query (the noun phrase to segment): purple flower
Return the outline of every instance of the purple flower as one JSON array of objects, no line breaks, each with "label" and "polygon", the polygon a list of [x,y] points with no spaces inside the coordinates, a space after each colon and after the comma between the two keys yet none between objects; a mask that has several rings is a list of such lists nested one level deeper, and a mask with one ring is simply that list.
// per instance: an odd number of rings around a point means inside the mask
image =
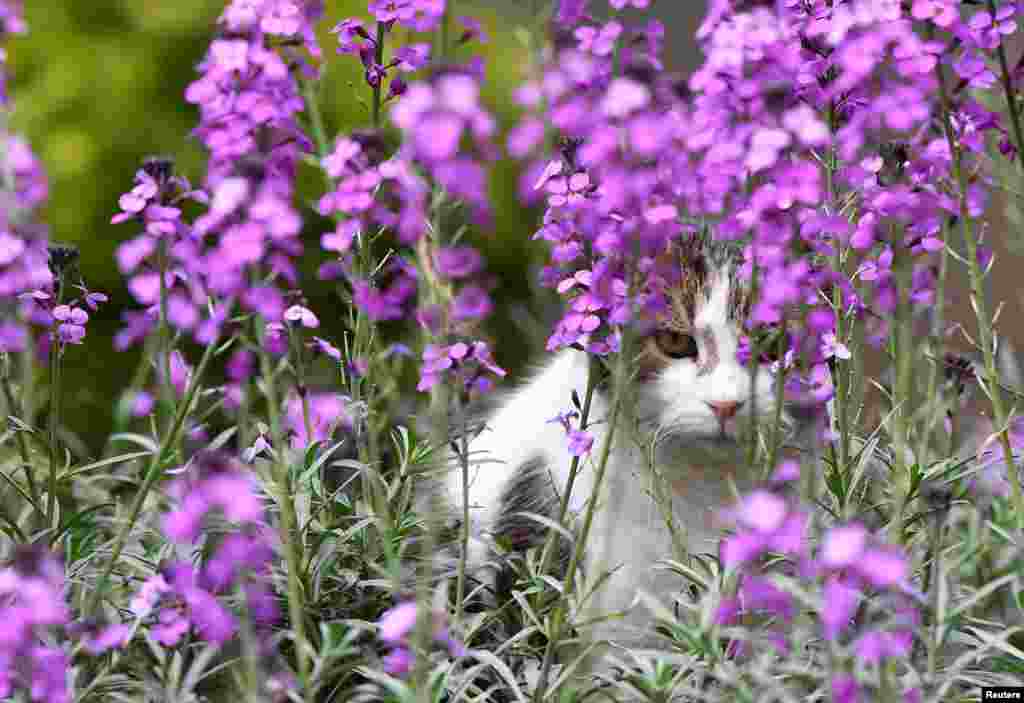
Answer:
[{"label": "purple flower", "polygon": [[408,11],[398,18],[399,23],[415,32],[429,32],[435,29],[444,13],[446,6],[446,0],[410,0]]},{"label": "purple flower", "polygon": [[574,410],[561,412],[546,422],[551,423],[560,423],[567,434],[569,451],[572,456],[583,456],[591,451],[594,441],[594,437],[588,432],[573,427],[572,420],[579,417],[579,413]]},{"label": "purple flower", "polygon": [[382,23],[393,22],[401,16],[408,18],[412,17],[413,9],[413,0],[371,0],[368,7],[369,12],[378,22]]},{"label": "purple flower", "polygon": [[447,347],[428,343],[423,352],[423,364],[421,368],[421,375],[417,390],[427,391],[442,380],[442,375],[450,370],[454,372],[465,392],[485,392],[491,389],[491,382],[487,374],[504,377],[507,372],[495,364],[491,356],[489,346],[483,342],[474,342],[470,344],[460,342]]},{"label": "purple flower", "polygon": [[467,16],[458,16],[458,22],[465,28],[458,40],[458,44],[464,44],[474,40],[478,41],[483,44],[489,41],[488,35],[484,31],[481,23],[478,19]]},{"label": "purple flower", "polygon": [[66,684],[69,664],[63,650],[41,646],[40,641],[51,641],[52,635],[46,634],[48,629],[69,624],[70,614],[64,599],[64,568],[56,555],[39,545],[24,545],[15,548],[10,565],[0,569],[0,601],[3,605],[3,619],[0,625],[0,691],[24,690],[32,700],[65,702],[69,700]]},{"label": "purple flower", "polygon": [[724,540],[721,545],[721,559],[726,566],[740,566],[755,559],[770,550],[791,554],[798,554],[804,547],[807,516],[800,511],[791,509],[783,498],[767,491],[759,490],[744,497],[738,508],[731,512],[739,527],[737,534]]},{"label": "purple flower", "polygon": [[579,51],[588,52],[601,57],[609,56],[614,51],[616,43],[623,30],[622,25],[616,21],[611,21],[599,28],[587,26],[578,27],[573,34],[578,41]]},{"label": "purple flower", "polygon": [[161,611],[158,616],[158,622],[151,629],[154,639],[161,644],[168,647],[174,646],[189,630],[191,623],[183,610],[168,608]]},{"label": "purple flower", "polygon": [[444,247],[437,250],[434,257],[435,270],[438,274],[449,279],[459,279],[466,278],[478,272],[482,266],[482,258],[476,249],[466,246]]},{"label": "purple flower", "polygon": [[859,591],[851,585],[833,577],[826,582],[823,591],[824,606],[820,616],[823,629],[823,634],[826,640],[835,640],[849,625],[860,603],[861,595]]},{"label": "purple flower", "polygon": [[403,46],[396,49],[394,56],[399,70],[408,73],[414,72],[427,66],[430,58],[430,45],[426,43],[417,43]]},{"label": "purple flower", "polygon": [[569,441],[568,445],[569,451],[572,456],[583,456],[587,454],[591,451],[594,441],[594,437],[589,433],[574,429],[569,431],[568,436]]},{"label": "purple flower", "polygon": [[115,648],[122,648],[127,642],[131,632],[131,627],[124,624],[112,624],[104,627],[91,627],[87,629],[82,639],[83,646],[86,651],[95,656]]},{"label": "purple flower", "polygon": [[868,663],[877,663],[887,658],[907,656],[911,650],[913,638],[910,632],[905,631],[897,632],[891,632],[879,630],[875,630],[863,634],[855,643],[854,648],[857,655],[860,659]]},{"label": "purple flower", "polygon": [[292,448],[305,449],[312,441],[323,441],[329,439],[333,430],[337,427],[350,427],[352,420],[350,416],[349,399],[336,393],[308,393],[306,399],[309,410],[309,418],[313,435],[310,438],[307,434],[302,399],[296,394],[290,395],[287,401],[285,419],[285,425],[292,434],[291,443]]},{"label": "purple flower", "polygon": [[314,336],[311,341],[310,346],[316,353],[326,356],[338,362],[342,361],[342,351],[328,341],[322,338]]},{"label": "purple flower", "polygon": [[290,322],[301,322],[302,326],[308,328],[315,328],[319,327],[319,320],[311,310],[299,305],[293,305],[284,312],[284,319]]},{"label": "purple flower", "polygon": [[385,672],[392,676],[403,677],[411,672],[414,662],[414,658],[410,650],[404,647],[396,647],[386,654],[383,660],[383,667]]},{"label": "purple flower", "polygon": [[479,320],[489,315],[493,308],[493,304],[490,297],[484,289],[475,285],[467,285],[460,289],[453,299],[451,307],[451,316],[454,321],[459,322],[469,320]]},{"label": "purple flower", "polygon": [[788,622],[794,617],[795,607],[792,596],[774,585],[766,579],[749,576],[744,576],[739,592],[739,600],[744,611],[765,611],[773,613]]},{"label": "purple flower", "polygon": [[390,609],[383,614],[378,621],[379,633],[380,638],[386,643],[394,645],[404,641],[412,631],[416,623],[418,610],[415,601],[406,601]]},{"label": "purple flower", "polygon": [[416,292],[417,286],[416,269],[400,257],[394,257],[380,274],[381,282],[377,284],[361,280],[352,281],[354,302],[360,308],[373,320],[387,320],[400,319],[406,315],[405,306]]},{"label": "purple flower", "polygon": [[[409,639],[418,621],[418,607],[414,601],[406,601],[386,611],[378,621],[380,639],[393,648],[385,658],[385,670],[391,675],[402,676],[410,671],[413,663],[413,655],[409,646]],[[452,637],[444,623],[443,614],[433,613],[434,642],[445,646],[452,657],[464,656],[466,652],[465,647]]]},{"label": "purple flower", "polygon": [[777,483],[784,483],[798,480],[800,476],[800,463],[795,460],[789,459],[781,462],[776,468],[771,477],[771,481]]},{"label": "purple flower", "polygon": [[262,497],[258,494],[253,480],[236,461],[226,455],[215,452],[204,452],[192,460],[181,477],[167,489],[168,495],[178,500],[178,506],[164,517],[163,526],[165,534],[173,540],[182,543],[194,542],[198,537],[204,521],[210,512],[218,509],[227,520],[238,523],[258,523],[262,518],[264,509]]},{"label": "purple flower", "polygon": [[330,32],[337,35],[339,45],[338,54],[359,54],[364,47],[373,43],[367,31],[363,22],[353,18],[348,18],[339,23]]},{"label": "purple flower", "polygon": [[905,556],[896,548],[874,543],[869,537],[867,530],[858,524],[833,528],[827,532],[823,540],[820,561],[825,569],[846,570],[858,575],[866,582],[881,588],[886,588],[904,585],[909,575],[909,570]]},{"label": "purple flower", "polygon": [[838,340],[833,332],[827,332],[822,338],[822,344],[821,351],[822,355],[825,359],[834,358],[846,360],[851,359],[851,353],[847,347]]},{"label": "purple flower", "polygon": [[[410,160],[421,161],[429,173],[454,196],[466,202],[478,222],[488,221],[490,210],[482,170],[478,162],[492,159],[494,148],[490,141],[497,130],[496,120],[479,104],[480,90],[476,78],[466,73],[448,72],[429,82],[412,83],[391,110],[392,121],[406,136],[401,154]],[[459,150],[466,135],[467,148]]]},{"label": "purple flower", "polygon": [[144,391],[138,391],[131,397],[131,414],[135,417],[145,417],[151,414],[155,406],[155,400],[151,393]]},{"label": "purple flower", "polygon": [[162,574],[156,574],[144,582],[139,590],[130,601],[130,609],[137,617],[144,617],[152,612],[164,593],[170,592],[171,588]]},{"label": "purple flower", "polygon": [[852,675],[842,674],[832,677],[831,683],[832,703],[858,703],[862,700],[861,695],[861,687]]},{"label": "purple flower", "polygon": [[868,532],[862,525],[850,525],[849,526],[833,528],[826,534],[822,544],[820,560],[825,567],[838,569],[848,567],[855,563],[862,555],[867,544]]}]

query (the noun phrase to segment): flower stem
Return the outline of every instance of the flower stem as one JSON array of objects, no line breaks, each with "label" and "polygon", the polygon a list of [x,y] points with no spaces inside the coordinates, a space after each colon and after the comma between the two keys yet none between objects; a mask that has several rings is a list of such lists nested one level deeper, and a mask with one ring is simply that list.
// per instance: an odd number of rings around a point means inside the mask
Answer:
[{"label": "flower stem", "polygon": [[[1020,111],[1013,86],[1013,79],[1007,58],[1004,44],[1001,40],[996,50],[1000,66],[1000,76],[1002,85],[1007,102],[1014,139],[1014,145],[1017,150],[1017,160],[1024,158],[1024,135],[1022,131]],[[993,18],[997,15],[997,9],[994,0],[989,0],[988,5]]]},{"label": "flower stem", "polygon": [[470,524],[469,507],[469,463],[468,430],[467,415],[463,403],[459,402],[458,408],[460,431],[459,456],[462,484],[462,519],[460,540],[462,557],[459,561],[457,577],[455,623],[457,630],[461,625],[465,595],[466,557],[469,547]]},{"label": "flower stem", "polygon": [[[380,127],[381,98],[382,90],[382,76],[378,76],[376,84],[372,86],[372,124],[375,129]],[[375,50],[375,64],[379,66],[383,65],[383,61],[385,30],[383,23],[379,22],[377,24]]]},{"label": "flower stem", "polygon": [[[47,494],[47,523],[55,529],[58,527],[59,516],[57,510],[57,488],[58,466],[60,459],[60,451],[58,431],[60,420],[61,375],[62,347],[58,332],[59,323],[54,319],[51,329],[51,344],[48,352],[49,372],[49,395],[50,399],[49,416],[49,453],[50,461]],[[62,273],[55,275],[56,306],[62,305],[65,286]]]},{"label": "flower stem", "polygon": [[[583,524],[576,540],[566,575],[564,592],[567,598],[575,589],[575,575],[583,558],[584,550],[593,522],[597,506],[601,497],[604,478],[609,461],[625,395],[627,391],[632,331],[627,327],[623,332],[621,346],[618,355],[614,377],[614,390],[612,406],[607,420],[608,422],[594,477],[593,489],[584,514]],[[534,703],[541,703],[546,695],[551,667],[554,661],[555,648],[561,638],[565,615],[565,600],[559,603],[553,614],[551,635],[547,643],[541,670],[534,696]]]},{"label": "flower stem", "polygon": [[[895,328],[892,332],[895,375],[892,393],[892,403],[895,409],[893,420],[894,471],[895,477],[893,484],[897,493],[898,509],[891,527],[892,539],[897,543],[903,544],[903,514],[911,486],[910,471],[907,465],[907,455],[910,444],[910,422],[913,407],[911,395],[911,369],[913,346],[913,332],[909,298],[913,265],[910,253],[894,242],[894,255],[893,266],[898,294],[896,313],[893,322]],[[894,240],[902,237],[902,230],[897,230]]]},{"label": "flower stem", "polygon": [[[0,359],[0,383],[9,415],[27,420],[23,415],[23,411],[16,399],[9,378],[10,362],[8,353],[3,353]],[[22,468],[25,475],[29,493],[35,505],[39,505],[39,495],[30,459],[28,444],[23,432],[15,432],[17,441],[19,454],[22,461]]]},{"label": "flower stem", "polygon": [[[310,117],[310,121],[318,156],[322,160],[329,154],[330,148],[322,115],[315,91],[315,84],[311,81],[303,80],[301,84],[305,107]],[[332,189],[334,184],[327,172],[321,169],[321,170]]]},{"label": "flower stem", "polygon": [[280,417],[279,401],[274,384],[272,360],[263,343],[263,329],[262,324],[257,332],[264,391],[267,401],[269,421],[272,439],[275,449],[273,467],[275,491],[280,513],[280,538],[286,559],[289,619],[293,630],[297,673],[301,687],[305,692],[308,682],[309,665],[306,656],[306,646],[303,591],[299,576],[303,558],[301,536],[296,534],[298,523],[291,488],[290,472],[287,460]]},{"label": "flower stem", "polygon": [[[589,424],[589,418],[594,394],[598,385],[601,372],[599,359],[588,355],[588,368],[587,385],[580,420],[580,431],[587,431]],[[564,527],[571,495],[581,461],[581,456],[573,456],[566,485],[562,493],[557,520]],[[550,567],[555,551],[558,534],[552,530],[547,537],[542,554],[539,573],[545,574]]]},{"label": "flower stem", "polygon": [[[948,248],[944,245],[940,257],[940,262],[930,334],[932,356],[923,403],[929,414],[922,430],[917,456],[922,463],[926,461],[934,425],[936,421],[935,410],[940,404],[937,403],[939,380],[943,362],[943,348],[942,337],[945,324],[944,309],[945,293],[949,259]],[[943,241],[947,242],[950,229],[948,219],[943,220]],[[941,413],[944,403],[938,409]]]},{"label": "flower stem", "polygon": [[1009,482],[1011,487],[1011,501],[1018,520],[1024,519],[1024,500],[1019,473],[1014,461],[1013,451],[1008,434],[1006,414],[994,356],[992,322],[988,315],[986,297],[983,285],[984,276],[978,257],[978,243],[973,232],[972,221],[967,200],[969,182],[963,165],[961,144],[957,141],[951,117],[952,108],[945,82],[945,73],[941,60],[936,68],[942,108],[941,121],[952,159],[952,175],[958,188],[959,218],[962,234],[966,245],[972,302],[979,328],[979,340],[982,350],[987,391],[991,402],[995,425],[1004,454]]},{"label": "flower stem", "polygon": [[116,535],[110,558],[96,582],[96,586],[84,611],[88,613],[96,609],[103,597],[109,577],[118,561],[125,545],[127,538],[137,521],[148,494],[163,474],[164,466],[184,427],[192,402],[197,395],[201,380],[216,348],[216,343],[210,343],[206,347],[199,363],[193,373],[183,400],[179,406],[171,426],[149,464],[142,483],[133,500],[128,517]]}]

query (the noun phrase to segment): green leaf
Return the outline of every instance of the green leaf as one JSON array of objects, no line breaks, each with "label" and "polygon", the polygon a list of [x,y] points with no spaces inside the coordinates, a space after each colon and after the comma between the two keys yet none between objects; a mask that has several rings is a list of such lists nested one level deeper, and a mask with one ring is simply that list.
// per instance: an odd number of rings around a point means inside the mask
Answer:
[{"label": "green leaf", "polygon": [[64,481],[96,469],[149,456],[153,453],[149,451],[141,451],[123,454],[76,467],[60,475],[59,480]]},{"label": "green leaf", "polygon": [[110,436],[110,441],[128,441],[143,447],[151,454],[156,454],[159,450],[159,446],[153,438],[143,435],[135,433],[117,433]]},{"label": "green leaf", "polygon": [[112,502],[92,506],[70,516],[57,530],[50,538],[50,542],[51,548],[66,533],[71,531],[85,523],[89,522],[89,518],[95,513],[104,508],[111,507],[116,507],[117,503]]},{"label": "green leaf", "polygon": [[44,514],[44,512],[39,505],[35,503],[29,494],[9,476],[6,473],[0,472],[0,477],[10,485],[28,504],[32,506],[35,511],[40,514]]}]

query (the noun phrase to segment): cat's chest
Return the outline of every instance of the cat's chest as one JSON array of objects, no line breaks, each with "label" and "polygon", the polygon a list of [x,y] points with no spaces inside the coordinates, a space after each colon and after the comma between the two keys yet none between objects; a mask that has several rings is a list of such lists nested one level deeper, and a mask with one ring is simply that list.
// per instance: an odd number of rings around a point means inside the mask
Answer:
[{"label": "cat's chest", "polygon": [[689,550],[713,551],[724,524],[723,511],[734,503],[734,490],[742,490],[751,484],[749,477],[737,474],[735,468],[742,464],[718,461],[703,463],[686,462],[677,456],[654,469],[640,463],[631,451],[620,459],[609,485],[606,507],[608,523],[613,531],[619,525],[628,544],[646,551],[660,550],[659,559],[669,555],[673,529],[685,539]]}]

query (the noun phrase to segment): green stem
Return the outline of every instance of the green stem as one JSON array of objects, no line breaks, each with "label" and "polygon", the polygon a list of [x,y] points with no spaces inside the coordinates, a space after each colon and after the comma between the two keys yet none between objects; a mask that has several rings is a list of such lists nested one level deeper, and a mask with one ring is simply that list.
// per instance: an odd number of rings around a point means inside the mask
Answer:
[{"label": "green stem", "polygon": [[175,392],[172,384],[171,371],[171,355],[173,347],[170,328],[168,324],[168,293],[166,283],[167,260],[166,243],[162,242],[158,253],[159,261],[160,288],[159,293],[159,315],[157,335],[158,343],[158,359],[162,366],[162,382],[160,386],[165,404],[170,410],[172,417],[174,412]]},{"label": "green stem", "polygon": [[[1017,160],[1024,158],[1024,133],[1021,126],[1020,111],[1013,86],[1013,79],[1003,42],[1000,42],[997,48],[997,54],[1000,66],[1000,76],[1011,119],[1011,125],[1014,138],[1014,145],[1017,150]],[[998,13],[994,0],[989,0],[988,3],[990,11],[993,17]]]},{"label": "green stem", "polygon": [[983,285],[984,276],[978,258],[978,243],[974,235],[971,217],[967,201],[968,177],[964,169],[961,146],[957,141],[951,118],[952,108],[945,82],[945,73],[941,60],[936,67],[942,108],[941,121],[952,159],[952,174],[958,188],[959,216],[963,238],[966,243],[972,302],[979,328],[979,339],[983,354],[987,389],[991,401],[995,425],[1004,454],[1011,491],[1011,500],[1017,520],[1024,519],[1024,500],[1019,473],[1014,461],[1013,452],[1006,425],[1007,421],[993,348],[992,323],[988,315],[986,297]]},{"label": "green stem", "polygon": [[[943,329],[945,325],[944,309],[945,293],[949,259],[948,248],[944,246],[941,253],[938,279],[936,284],[935,301],[930,332],[932,359],[928,374],[923,407],[927,408],[929,413],[921,434],[917,456],[922,463],[928,461],[928,454],[935,422],[941,418],[946,404],[937,402],[940,375],[943,371]],[[948,241],[949,223],[944,218],[943,225],[943,242]]]},{"label": "green stem", "polygon": [[[25,475],[30,495],[35,505],[39,505],[39,499],[38,488],[36,484],[30,459],[28,444],[23,432],[19,431],[15,433],[18,446],[19,455],[22,461],[22,468]],[[3,368],[0,372],[0,382],[9,414],[27,422],[27,419],[22,416],[22,410],[19,406],[13,392],[9,377],[9,356],[5,353],[2,360]]]},{"label": "green stem", "polygon": [[[48,354],[50,381],[49,394],[50,398],[49,427],[50,458],[47,505],[47,523],[56,529],[58,525],[57,504],[57,489],[60,454],[58,431],[60,420],[60,405],[62,346],[58,332],[59,323],[55,320],[51,328],[51,343]],[[55,302],[57,306],[62,305],[65,289],[64,272],[55,273],[54,285],[57,296]]]},{"label": "green stem", "polygon": [[[605,435],[594,478],[593,490],[585,511],[583,523],[572,553],[565,580],[565,593],[567,598],[575,589],[575,575],[584,555],[584,551],[602,491],[604,478],[609,461],[624,398],[627,391],[632,331],[628,328],[623,331],[621,347],[619,352],[614,376],[615,390]],[[547,643],[539,679],[534,696],[534,703],[542,703],[547,690],[551,667],[554,662],[555,649],[561,637],[565,614],[565,600],[561,600],[553,615],[551,635]]]},{"label": "green stem", "polygon": [[[379,79],[376,85],[372,86],[372,124],[375,129],[380,127],[381,96],[382,90],[382,79]],[[383,61],[385,30],[383,23],[378,22],[377,26],[375,52],[375,62],[378,66],[383,65]]]},{"label": "green stem", "polygon": [[[469,501],[469,468],[468,425],[466,413],[461,401],[458,405],[460,428],[459,458],[462,482],[462,519],[460,540],[462,555],[468,555],[470,530]],[[456,596],[456,605],[455,622],[457,630],[461,629],[465,591],[466,558],[460,558],[458,566]]]},{"label": "green stem", "polygon": [[[133,399],[145,384],[151,367],[150,360],[155,353],[157,339],[152,335],[146,338],[140,358],[126,391],[122,392],[122,398]],[[106,439],[100,456],[106,458],[112,455],[113,443],[110,437],[116,434],[126,431],[127,424],[130,420],[130,411],[123,422],[121,413],[115,414],[114,431]]]},{"label": "green stem", "polygon": [[[910,445],[910,421],[912,412],[911,385],[911,369],[913,345],[913,334],[909,300],[912,274],[912,261],[909,251],[894,243],[894,257],[893,266],[897,283],[898,299],[893,331],[895,376],[893,388],[893,404],[896,409],[893,419],[893,431],[895,487],[899,509],[891,526],[893,540],[902,544],[903,526],[903,516],[910,488],[910,475],[906,460],[907,449]],[[900,229],[893,238],[894,242],[904,235]]]},{"label": "green stem", "polygon": [[96,586],[85,609],[86,614],[96,610],[106,591],[107,582],[120,557],[128,537],[138,518],[149,492],[163,475],[164,467],[172,448],[176,445],[183,428],[193,401],[197,394],[201,380],[216,348],[216,344],[212,343],[206,346],[202,357],[193,374],[182,403],[178,407],[177,412],[171,426],[149,464],[142,483],[133,500],[128,517],[116,535],[110,558],[96,582]]},{"label": "green stem", "polygon": [[280,513],[280,538],[286,558],[289,618],[294,636],[297,675],[303,691],[307,691],[309,666],[306,654],[306,643],[303,589],[299,577],[303,558],[302,553],[301,535],[296,535],[297,519],[291,487],[290,475],[280,418],[280,406],[276,391],[271,357],[262,342],[263,330],[261,324],[257,331],[260,353],[261,370],[268,409],[268,416],[273,444],[275,448],[273,467],[275,491]]},{"label": "green stem", "polygon": [[[321,160],[331,152],[322,115],[315,92],[316,84],[311,81],[303,80],[301,84],[306,110],[309,114],[313,136],[317,149],[317,153]],[[329,184],[333,186],[333,180],[321,169]]]},{"label": "green stem", "polygon": [[[601,376],[600,361],[594,357],[588,356],[588,368],[587,383],[580,420],[580,430],[585,432],[588,428],[592,401]],[[571,460],[568,479],[561,496],[557,520],[560,525],[565,526],[571,495],[581,461],[581,456],[574,456]],[[546,574],[550,567],[559,535],[552,529],[546,538],[539,569],[539,574]]]}]

